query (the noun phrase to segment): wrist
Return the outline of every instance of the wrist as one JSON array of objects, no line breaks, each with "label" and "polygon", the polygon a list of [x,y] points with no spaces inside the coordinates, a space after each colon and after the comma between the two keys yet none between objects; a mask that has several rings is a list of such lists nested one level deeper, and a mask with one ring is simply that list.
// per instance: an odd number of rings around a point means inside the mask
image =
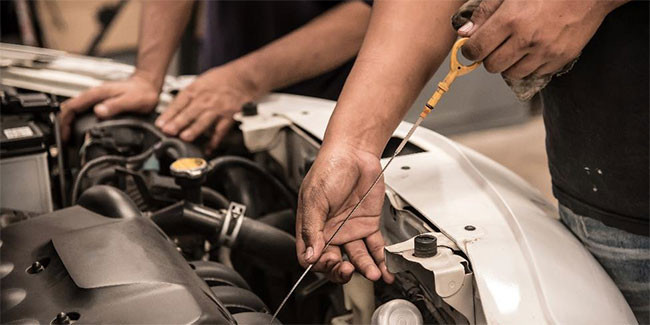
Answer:
[{"label": "wrist", "polygon": [[150,84],[156,91],[160,92],[164,83],[164,79],[165,75],[161,75],[153,73],[140,69],[136,69],[130,78],[134,78],[142,80]]},{"label": "wrist", "polygon": [[233,76],[236,81],[238,88],[242,91],[249,94],[253,97],[257,98],[269,92],[273,89],[268,79],[269,74],[255,63],[254,58],[250,58],[250,54],[225,65],[222,68],[231,70]]}]

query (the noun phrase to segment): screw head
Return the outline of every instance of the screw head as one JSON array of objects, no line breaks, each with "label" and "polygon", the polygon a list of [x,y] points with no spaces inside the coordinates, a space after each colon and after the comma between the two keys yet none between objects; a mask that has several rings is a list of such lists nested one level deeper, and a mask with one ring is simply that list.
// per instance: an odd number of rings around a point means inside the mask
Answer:
[{"label": "screw head", "polygon": [[472,231],[476,230],[476,227],[472,225],[467,225],[463,228],[468,231]]}]

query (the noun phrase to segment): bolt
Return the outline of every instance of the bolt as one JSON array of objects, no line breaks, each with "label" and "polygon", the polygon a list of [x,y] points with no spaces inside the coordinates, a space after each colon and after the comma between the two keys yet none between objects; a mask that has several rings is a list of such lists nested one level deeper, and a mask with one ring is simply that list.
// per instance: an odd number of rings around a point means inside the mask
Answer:
[{"label": "bolt", "polygon": [[468,225],[463,228],[468,231],[472,231],[476,230],[476,227],[475,227],[471,225]]},{"label": "bolt", "polygon": [[437,239],[434,235],[422,234],[415,237],[414,244],[414,252],[413,256],[418,257],[431,257],[437,255]]},{"label": "bolt", "polygon": [[30,271],[28,272],[33,274],[42,272],[44,270],[44,266],[38,261],[34,261],[29,270]]},{"label": "bolt", "polygon": [[68,315],[64,312],[60,312],[56,317],[56,318],[50,323],[59,325],[60,324],[72,324],[72,321]]}]

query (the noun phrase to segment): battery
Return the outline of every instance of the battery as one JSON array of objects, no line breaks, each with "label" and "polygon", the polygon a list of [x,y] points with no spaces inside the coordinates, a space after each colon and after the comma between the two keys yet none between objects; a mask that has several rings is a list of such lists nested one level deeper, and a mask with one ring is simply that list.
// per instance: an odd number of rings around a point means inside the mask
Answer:
[{"label": "battery", "polygon": [[36,124],[31,121],[3,119],[0,129],[0,184],[0,207],[7,209],[34,212],[52,212],[53,206],[45,138],[43,133]]}]

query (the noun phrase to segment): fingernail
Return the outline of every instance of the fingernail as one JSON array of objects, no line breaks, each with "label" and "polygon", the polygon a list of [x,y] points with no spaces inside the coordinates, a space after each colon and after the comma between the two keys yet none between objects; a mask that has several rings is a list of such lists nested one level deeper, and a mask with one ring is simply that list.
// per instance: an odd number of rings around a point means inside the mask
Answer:
[{"label": "fingernail", "polygon": [[95,106],[95,112],[101,114],[108,114],[108,107],[106,105],[102,104],[99,104]]},{"label": "fingernail", "polygon": [[185,131],[180,134],[180,138],[185,141],[190,141],[190,139],[191,135],[189,131]]},{"label": "fingernail", "polygon": [[309,261],[313,255],[314,251],[313,253],[313,249],[312,247],[308,247],[306,250],[305,255],[305,260]]},{"label": "fingernail", "polygon": [[473,22],[469,21],[461,27],[458,31],[459,32],[465,34],[469,33],[472,29],[474,26]]},{"label": "fingernail", "polygon": [[162,119],[158,118],[155,122],[155,126],[159,128],[163,128],[163,127],[165,124],[167,122]]},{"label": "fingernail", "polygon": [[170,135],[176,135],[177,131],[174,126],[173,123],[171,124],[166,124],[164,128],[163,129],[164,132]]}]

